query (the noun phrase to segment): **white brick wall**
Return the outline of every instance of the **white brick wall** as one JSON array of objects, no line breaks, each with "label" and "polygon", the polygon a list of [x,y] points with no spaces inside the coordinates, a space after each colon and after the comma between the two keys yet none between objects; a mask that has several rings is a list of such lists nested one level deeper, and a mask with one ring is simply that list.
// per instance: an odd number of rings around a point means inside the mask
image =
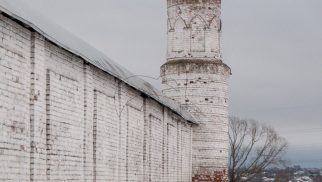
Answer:
[{"label": "white brick wall", "polygon": [[9,180],[23,181],[29,179],[30,173],[29,162],[30,164],[30,144],[29,140],[30,136],[30,108],[29,104],[30,96],[30,73],[31,66],[30,62],[31,32],[2,15],[0,15],[0,68],[0,181],[11,181]]},{"label": "white brick wall", "polygon": [[[16,22],[5,16],[0,15],[0,24],[0,87],[0,181],[30,181],[34,182],[55,181],[180,181],[191,180],[191,125],[168,109],[125,84],[119,80],[89,64],[80,58],[56,46],[37,33],[25,28]],[[171,124],[172,127],[169,132],[167,126]]]},{"label": "white brick wall", "polygon": [[98,91],[95,91],[94,96],[94,129],[93,133],[94,143],[93,149],[94,155],[94,161],[96,165],[94,165],[94,173],[96,177],[96,181],[117,181],[117,161],[118,153],[117,155],[118,141],[118,119],[117,114],[115,108],[113,104],[110,104],[115,102],[115,97],[108,96]]},{"label": "white brick wall", "polygon": [[47,133],[47,153],[46,157],[47,161],[47,181],[70,181],[75,180],[80,182],[83,178],[83,154],[82,150],[83,146],[83,138],[84,128],[81,124],[85,118],[79,113],[83,113],[84,104],[83,99],[83,92],[78,81],[59,74],[52,71],[48,71],[47,76],[47,119],[46,131]]}]

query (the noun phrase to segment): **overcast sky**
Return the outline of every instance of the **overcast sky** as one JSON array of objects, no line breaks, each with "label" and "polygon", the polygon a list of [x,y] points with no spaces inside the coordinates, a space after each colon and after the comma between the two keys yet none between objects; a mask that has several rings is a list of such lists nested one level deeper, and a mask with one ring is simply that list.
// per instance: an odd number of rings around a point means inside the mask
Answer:
[{"label": "overcast sky", "polygon": [[[222,18],[223,22],[223,44],[224,60],[232,69],[233,74],[230,80],[230,113],[237,116],[252,118],[274,126],[282,136],[286,137],[290,144],[289,159],[296,163],[311,167],[322,167],[322,0],[223,0]],[[159,68],[166,60],[166,0],[20,0],[26,2],[46,16],[89,43],[106,54],[111,58],[136,74],[159,77]],[[147,80],[159,88],[160,80]]]}]

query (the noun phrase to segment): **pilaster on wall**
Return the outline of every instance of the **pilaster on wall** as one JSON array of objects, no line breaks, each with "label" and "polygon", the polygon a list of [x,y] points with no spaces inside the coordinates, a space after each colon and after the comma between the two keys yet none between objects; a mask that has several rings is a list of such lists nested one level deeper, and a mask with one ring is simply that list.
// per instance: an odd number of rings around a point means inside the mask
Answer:
[{"label": "pilaster on wall", "polygon": [[93,72],[92,66],[85,62],[84,63],[84,96],[84,133],[83,140],[84,138],[83,145],[83,155],[84,159],[83,160],[84,180],[89,182],[93,181],[94,176],[93,171],[94,166],[93,155],[93,137],[94,113],[94,83]]},{"label": "pilaster on wall", "polygon": [[31,150],[30,155],[30,181],[33,182],[42,181],[46,181],[46,176],[47,172],[46,167],[46,119],[46,78],[45,59],[45,38],[36,32],[32,32],[31,39],[31,74],[30,107],[30,124],[31,128],[30,141]]}]

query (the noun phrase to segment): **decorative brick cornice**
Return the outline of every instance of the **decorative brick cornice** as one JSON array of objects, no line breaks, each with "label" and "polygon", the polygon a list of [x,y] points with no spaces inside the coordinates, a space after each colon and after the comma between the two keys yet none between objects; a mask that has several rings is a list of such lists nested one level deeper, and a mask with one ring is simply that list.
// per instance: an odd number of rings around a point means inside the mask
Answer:
[{"label": "decorative brick cornice", "polygon": [[167,74],[173,74],[174,72],[179,73],[196,73],[215,74],[225,75],[227,76],[231,75],[231,71],[230,67],[223,63],[222,60],[214,60],[194,59],[174,59],[176,60],[171,60],[161,66],[161,76],[163,76]]},{"label": "decorative brick cornice", "polygon": [[171,6],[183,4],[193,4],[208,3],[214,3],[219,5],[220,7],[221,3],[221,0],[167,0],[168,4],[168,6]]}]

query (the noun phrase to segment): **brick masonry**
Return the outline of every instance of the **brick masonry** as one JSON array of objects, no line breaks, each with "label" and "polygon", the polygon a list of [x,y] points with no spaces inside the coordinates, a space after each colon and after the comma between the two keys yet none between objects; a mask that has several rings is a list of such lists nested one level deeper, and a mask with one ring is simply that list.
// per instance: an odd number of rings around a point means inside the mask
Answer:
[{"label": "brick masonry", "polygon": [[59,181],[147,181],[191,181],[192,167],[192,125],[168,109],[114,77],[89,64],[79,57],[59,47],[46,39],[38,33],[22,25],[7,15],[1,14],[0,19],[0,162],[0,181],[26,181],[30,182]]},{"label": "brick masonry", "polygon": [[221,34],[220,3],[215,3],[215,0],[168,0],[168,50],[167,52],[168,60],[179,58],[196,58],[221,59],[221,40],[220,42]]},{"label": "brick masonry", "polygon": [[164,95],[175,100],[188,109],[194,116],[200,124],[193,127],[192,156],[192,181],[199,182],[199,181],[210,182],[219,181],[217,182],[227,181],[228,155],[228,148],[229,144],[228,135],[228,79],[231,73],[230,69],[227,65],[223,63],[221,55],[221,21],[220,17],[221,11],[221,0],[168,0],[168,55],[167,62],[161,67],[162,87],[162,91]]}]

